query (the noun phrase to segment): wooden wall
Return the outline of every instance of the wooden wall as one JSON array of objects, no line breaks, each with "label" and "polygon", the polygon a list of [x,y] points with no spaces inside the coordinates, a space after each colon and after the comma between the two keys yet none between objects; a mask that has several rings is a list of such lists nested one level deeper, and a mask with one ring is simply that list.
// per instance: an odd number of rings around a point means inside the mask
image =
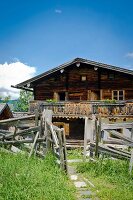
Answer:
[{"label": "wooden wall", "polygon": [[[100,68],[94,71],[94,67],[84,64],[81,63],[80,67],[76,67],[76,65],[74,64],[64,69],[64,72],[62,73],[59,71],[52,74],[35,82],[33,86],[34,86],[34,90],[35,100],[43,100],[57,98],[59,92],[66,92],[66,93],[68,100],[91,100],[108,99],[112,99],[112,90],[125,90],[125,99],[133,99],[133,83],[132,76],[126,74],[111,70]],[[86,76],[86,81],[81,81],[81,76],[85,76],[84,75]],[[110,77],[110,74],[115,77],[114,78]],[[58,100],[60,99],[55,99]]]}]

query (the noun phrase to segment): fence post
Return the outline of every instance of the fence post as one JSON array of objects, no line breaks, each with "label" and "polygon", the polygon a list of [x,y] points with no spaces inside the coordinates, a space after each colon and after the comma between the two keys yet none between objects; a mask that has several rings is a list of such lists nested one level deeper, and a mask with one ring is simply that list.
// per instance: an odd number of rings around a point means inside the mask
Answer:
[{"label": "fence post", "polygon": [[63,144],[63,148],[64,152],[63,150],[64,156],[64,169],[66,173],[68,172],[67,163],[67,154],[66,141],[65,132],[63,128],[62,131],[62,136]]},{"label": "fence post", "polygon": [[39,114],[37,109],[35,109],[35,126],[38,126],[38,122],[40,122],[38,120]]},{"label": "fence post", "polygon": [[95,156],[98,157],[98,147],[99,139],[99,135],[97,123],[97,119],[95,119],[95,129],[96,139],[96,143],[95,152]]},{"label": "fence post", "polygon": [[49,126],[46,120],[45,124],[46,122],[46,127],[45,125],[46,131],[46,152],[48,153],[51,149],[51,140],[50,142],[51,134],[50,129],[47,127]]},{"label": "fence post", "polygon": [[60,130],[58,130],[59,146],[59,150],[60,160],[60,166],[63,171],[64,169],[64,161],[63,148],[62,134],[61,128]]},{"label": "fence post", "polygon": [[99,120],[98,129],[99,141],[100,143],[101,141],[101,115],[99,115]]},{"label": "fence post", "polygon": [[131,176],[133,165],[133,148],[131,151],[131,157],[129,165],[129,172]]}]

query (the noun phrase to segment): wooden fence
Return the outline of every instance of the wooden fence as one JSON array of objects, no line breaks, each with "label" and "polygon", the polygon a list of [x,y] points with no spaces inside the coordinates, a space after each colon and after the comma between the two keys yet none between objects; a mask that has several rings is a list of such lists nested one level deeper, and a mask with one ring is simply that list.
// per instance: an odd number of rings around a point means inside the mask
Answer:
[{"label": "wooden fence", "polygon": [[[91,156],[92,157],[94,156],[99,157],[99,155],[106,155],[117,158],[122,159],[129,159],[130,161],[130,165],[129,169],[131,174],[133,163],[133,123],[117,123],[111,124],[101,123],[101,117],[97,118],[99,119],[95,119],[95,125],[93,139],[94,140],[90,141],[84,142],[84,144],[88,144],[84,146],[84,156],[86,157],[87,154]],[[85,139],[86,141],[86,136]]]},{"label": "wooden fence", "polygon": [[[51,123],[52,115],[51,111],[44,111],[40,116],[36,110],[35,115],[32,115],[23,117],[4,120],[0,120],[0,146],[6,148],[7,146],[9,151],[10,150],[14,152],[18,152],[22,151],[27,150],[30,158],[33,154],[38,156],[44,158],[47,152],[52,151],[55,155],[57,159],[57,163],[60,165],[61,169],[66,171],[67,173],[67,166],[66,147],[66,143],[64,129],[60,129]],[[30,119],[32,122],[32,126],[27,128],[27,124],[25,127],[24,124],[26,124],[27,120],[29,121]],[[7,127],[4,130],[3,127]]]}]

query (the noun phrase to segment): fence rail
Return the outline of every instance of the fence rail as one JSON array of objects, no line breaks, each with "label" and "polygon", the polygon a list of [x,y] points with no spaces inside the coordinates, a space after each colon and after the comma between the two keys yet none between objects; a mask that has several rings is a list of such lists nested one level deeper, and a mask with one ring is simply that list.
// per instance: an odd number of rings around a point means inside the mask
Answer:
[{"label": "fence rail", "polygon": [[[22,117],[14,119],[2,120],[0,121],[0,125],[8,125],[14,126],[14,131],[12,131],[0,129],[0,146],[5,148],[8,144],[8,150],[10,146],[10,149],[16,152],[17,151],[22,151],[25,149],[27,149],[29,153],[29,158],[30,156],[31,158],[32,154],[38,155],[44,158],[47,152],[52,151],[55,155],[60,166],[63,171],[64,169],[67,173],[67,167],[66,146],[64,129],[60,129],[51,123],[49,115],[52,114],[50,111],[46,111],[41,114],[41,117],[37,111],[36,110],[35,115],[34,115]],[[29,127],[23,130],[20,130],[19,125],[23,120],[28,120],[31,119],[34,121],[34,127]]]},{"label": "fence rail", "polygon": [[130,173],[131,173],[133,165],[133,123],[121,123],[115,124],[117,123],[111,124],[101,123],[101,116],[98,117],[100,118],[95,118],[94,122],[95,126],[93,134],[93,140],[89,141],[87,140],[87,136],[84,137],[84,155],[86,159],[86,155],[90,155],[92,157],[99,157],[100,153],[102,155],[107,155],[111,157],[119,158],[120,159],[122,158],[130,160],[129,169]]}]

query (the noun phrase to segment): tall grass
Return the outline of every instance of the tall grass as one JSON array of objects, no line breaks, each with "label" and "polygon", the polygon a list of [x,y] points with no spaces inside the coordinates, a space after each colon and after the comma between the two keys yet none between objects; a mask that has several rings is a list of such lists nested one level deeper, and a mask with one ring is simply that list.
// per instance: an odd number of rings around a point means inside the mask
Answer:
[{"label": "tall grass", "polygon": [[43,160],[32,157],[32,158],[28,159],[26,155],[20,155],[22,154],[14,155],[8,154],[4,152],[0,152],[0,200],[61,200],[74,200],[75,198],[73,194],[74,194],[74,189],[67,177],[63,172],[61,172],[57,165],[55,163],[54,157],[50,154]]},{"label": "tall grass", "polygon": [[95,183],[96,187],[99,191],[98,196],[101,198],[99,199],[116,200],[120,200],[118,199],[125,200],[132,200],[133,198],[133,172],[131,176],[129,173],[129,161],[116,160],[108,159],[102,159],[95,162],[83,163],[82,163],[77,166],[77,170],[79,173],[83,173],[86,177],[90,179]]}]

